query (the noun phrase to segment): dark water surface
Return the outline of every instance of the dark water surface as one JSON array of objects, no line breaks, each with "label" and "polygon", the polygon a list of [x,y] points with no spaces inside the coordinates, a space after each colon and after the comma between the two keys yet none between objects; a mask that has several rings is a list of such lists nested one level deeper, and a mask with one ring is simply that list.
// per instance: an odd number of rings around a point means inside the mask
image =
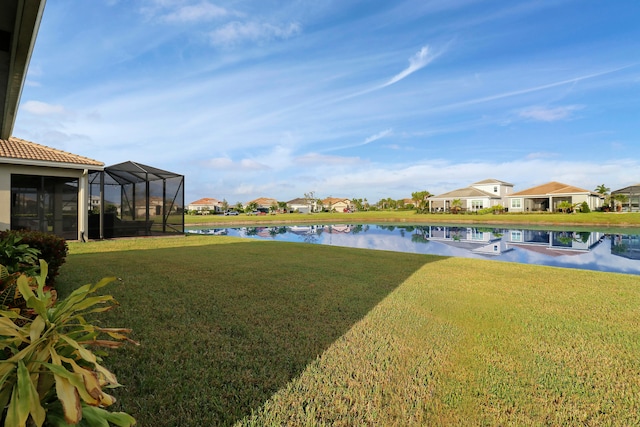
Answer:
[{"label": "dark water surface", "polygon": [[204,227],[188,227],[187,231],[194,234],[221,235],[291,242],[299,242],[379,250],[485,259],[493,259],[512,262],[634,274],[640,274],[640,230],[630,230],[628,234],[607,234],[596,231],[555,231],[533,230],[518,227],[506,228],[479,227],[473,226],[341,224],[258,226],[208,228]]}]

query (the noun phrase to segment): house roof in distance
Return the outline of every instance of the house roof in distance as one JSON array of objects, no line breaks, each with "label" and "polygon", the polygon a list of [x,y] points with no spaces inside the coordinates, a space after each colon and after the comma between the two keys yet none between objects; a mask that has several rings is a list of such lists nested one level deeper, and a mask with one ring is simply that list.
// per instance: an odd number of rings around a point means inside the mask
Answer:
[{"label": "house roof in distance", "polygon": [[473,187],[467,187],[465,188],[457,189],[452,191],[435,196],[429,197],[429,199],[452,198],[461,198],[478,197],[501,198],[498,196]]},{"label": "house roof in distance", "polygon": [[101,169],[104,167],[104,163],[99,161],[67,152],[14,137],[7,139],[0,139],[0,161],[7,163],[32,164],[36,162],[58,163],[68,165],[78,165],[86,167],[97,167]]},{"label": "house roof in distance", "polygon": [[595,192],[559,182],[552,181],[548,183],[526,189],[509,195],[508,197],[521,196],[543,196],[569,194],[591,194],[600,196],[600,194]]},{"label": "house roof in distance", "polygon": [[484,179],[486,180],[479,181],[472,184],[473,185],[480,185],[495,184],[499,184],[509,186],[513,186],[514,184],[507,182],[495,179]]},{"label": "house roof in distance", "polygon": [[209,206],[216,205],[221,203],[220,201],[214,198],[202,198],[200,199],[190,203],[189,205],[196,205]]}]

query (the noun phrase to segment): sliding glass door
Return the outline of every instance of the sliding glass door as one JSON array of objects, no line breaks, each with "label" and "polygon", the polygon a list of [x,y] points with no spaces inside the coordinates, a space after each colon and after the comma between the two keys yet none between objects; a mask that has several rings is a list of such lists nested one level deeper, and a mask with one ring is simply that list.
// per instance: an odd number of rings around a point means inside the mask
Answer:
[{"label": "sliding glass door", "polygon": [[20,229],[35,230],[55,234],[66,239],[73,240],[78,238],[77,230],[78,224],[78,178],[55,177],[13,174],[11,178],[11,198],[12,202],[11,211],[11,229]]}]

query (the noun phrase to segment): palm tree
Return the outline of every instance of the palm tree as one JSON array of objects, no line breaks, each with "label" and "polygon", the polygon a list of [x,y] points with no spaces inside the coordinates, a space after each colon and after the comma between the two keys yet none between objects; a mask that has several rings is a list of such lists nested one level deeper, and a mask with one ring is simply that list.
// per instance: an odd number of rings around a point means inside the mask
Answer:
[{"label": "palm tree", "polygon": [[606,187],[605,184],[601,184],[597,186],[594,191],[595,191],[600,194],[605,195],[605,196],[609,194],[610,188]]},{"label": "palm tree", "polygon": [[627,195],[623,194],[616,194],[611,196],[611,198],[614,202],[615,204],[615,208],[619,213],[622,209],[622,207],[624,203],[628,202],[629,198]]},{"label": "palm tree", "polygon": [[451,211],[455,214],[457,214],[462,208],[462,203],[461,199],[453,199],[451,203]]}]

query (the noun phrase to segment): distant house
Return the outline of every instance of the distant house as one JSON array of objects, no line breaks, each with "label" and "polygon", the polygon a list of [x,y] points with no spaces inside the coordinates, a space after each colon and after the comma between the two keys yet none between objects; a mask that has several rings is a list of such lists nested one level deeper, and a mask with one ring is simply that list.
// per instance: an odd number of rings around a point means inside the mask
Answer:
[{"label": "distant house", "polygon": [[294,212],[296,211],[300,213],[311,213],[317,211],[317,203],[314,199],[312,203],[309,203],[309,200],[305,198],[297,198],[286,202],[288,210]]},{"label": "distant house", "polygon": [[196,211],[200,213],[207,212],[207,213],[211,212],[218,213],[222,212],[223,208],[222,206],[223,204],[222,202],[214,198],[202,198],[191,203],[186,207],[190,211]]},{"label": "distant house", "polygon": [[322,200],[323,209],[326,211],[344,212],[348,211],[353,210],[353,206],[350,199],[340,198],[334,198],[330,197]]},{"label": "distant house", "polygon": [[560,203],[567,201],[573,205],[586,202],[591,211],[601,208],[603,204],[604,196],[596,192],[558,182],[550,182],[544,184],[520,191],[507,196],[509,212],[548,211],[554,212],[559,210]]},{"label": "distant house", "polygon": [[488,179],[471,184],[469,187],[462,188],[428,198],[430,212],[446,212],[450,211],[454,200],[460,200],[461,204],[461,209],[465,211],[475,211],[488,208],[499,205],[505,206],[506,202],[506,197],[513,192],[513,184],[507,182],[494,179]]},{"label": "distant house", "polygon": [[278,202],[276,199],[264,197],[260,197],[260,198],[255,199],[246,203],[245,206],[247,206],[254,203],[256,204],[258,208],[269,209],[273,206],[278,206]]},{"label": "distant house", "polygon": [[640,183],[637,184],[633,185],[616,190],[611,192],[611,196],[622,195],[627,196],[627,201],[622,204],[623,208],[626,208],[630,212],[640,212]]}]

